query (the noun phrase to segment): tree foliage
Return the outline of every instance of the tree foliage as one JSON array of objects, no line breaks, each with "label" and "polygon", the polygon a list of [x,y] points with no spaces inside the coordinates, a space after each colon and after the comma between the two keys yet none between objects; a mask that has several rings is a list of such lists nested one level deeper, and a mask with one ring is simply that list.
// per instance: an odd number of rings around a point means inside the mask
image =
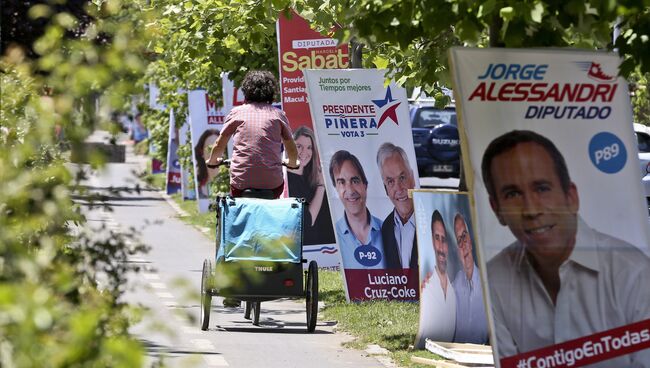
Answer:
[{"label": "tree foliage", "polygon": [[280,11],[284,9],[289,2],[274,1],[237,0],[233,1],[215,0],[187,0],[182,2],[170,0],[153,0],[151,4],[151,10],[157,13],[158,21],[150,26],[157,36],[150,48],[154,61],[149,65],[147,77],[161,88],[162,102],[183,113],[181,99],[173,99],[182,91],[200,88],[206,89],[213,98],[220,100],[222,87],[221,82],[221,73],[229,72],[232,79],[239,82],[248,70],[263,69],[277,73],[277,43],[275,33],[275,22]]},{"label": "tree foliage", "polygon": [[[7,47],[0,63],[0,81],[2,88],[0,108],[0,229],[0,365],[4,367],[45,367],[82,366],[105,367],[142,365],[142,347],[128,334],[129,320],[128,307],[120,301],[126,279],[127,258],[145,248],[125,240],[133,234],[108,233],[104,238],[80,234],[75,230],[84,224],[85,219],[73,197],[91,199],[77,186],[77,180],[65,165],[65,147],[69,146],[93,157],[93,152],[83,152],[82,142],[93,128],[92,101],[101,92],[118,106],[134,92],[145,65],[141,55],[147,38],[141,31],[146,18],[132,15],[133,5],[110,1],[84,2],[83,14],[89,16],[83,21],[55,6],[41,4],[20,15],[42,25],[42,35],[30,46],[31,39],[16,39]],[[4,11],[20,3],[3,4]],[[97,282],[99,273],[106,281],[100,286]]]},{"label": "tree foliage", "polygon": [[[247,71],[259,69],[270,71],[277,75],[278,67],[277,59],[276,20],[281,11],[287,9],[289,1],[223,0],[153,0],[147,11],[155,15],[157,22],[146,25],[155,36],[148,49],[152,61],[147,68],[146,79],[159,87],[161,103],[174,110],[176,123],[187,121],[187,96],[184,91],[202,88],[218,103],[222,103],[222,73],[227,73],[238,85]],[[151,112],[145,119],[150,130],[161,132],[153,141],[159,141],[168,128],[168,121]],[[189,143],[178,151],[183,167],[192,168],[191,159],[192,150]],[[213,186],[213,190],[222,191],[227,190],[228,172],[222,172]]]},{"label": "tree foliage", "polygon": [[[141,348],[129,337],[126,307],[119,300],[124,285],[125,259],[143,247],[127,245],[121,233],[100,240],[72,233],[73,227],[85,221],[73,199],[76,190],[75,179],[64,165],[66,145],[84,154],[82,142],[94,127],[93,103],[99,94],[115,109],[130,103],[130,95],[142,93],[144,81],[157,83],[161,91],[161,102],[176,112],[176,122],[185,121],[187,100],[183,91],[204,87],[214,99],[221,100],[221,72],[229,72],[237,84],[250,69],[265,69],[277,73],[276,20],[280,13],[292,8],[325,34],[334,23],[341,26],[337,39],[365,43],[365,66],[386,68],[397,81],[408,86],[421,86],[435,95],[443,85],[449,85],[447,51],[451,46],[506,47],[575,47],[587,49],[616,49],[623,59],[620,73],[632,81],[636,121],[650,123],[648,82],[650,69],[650,13],[648,0],[564,0],[432,0],[422,1],[384,0],[76,0],[62,1],[35,0],[3,3],[0,123],[0,234],[0,366],[141,366]],[[159,149],[166,145],[167,113],[148,111],[145,120]],[[96,281],[98,271],[107,275],[107,284],[100,288]],[[621,36],[613,43],[612,30],[618,24]],[[179,149],[188,160],[192,147]],[[62,143],[58,132],[62,130],[67,144]]]},{"label": "tree foliage", "polygon": [[[341,26],[336,38],[346,42],[353,40],[365,44],[365,66],[384,68],[400,83],[409,87],[421,86],[443,103],[448,102],[440,87],[451,85],[448,64],[448,49],[453,46],[502,47],[571,47],[587,49],[617,49],[623,60],[620,72],[624,77],[650,72],[650,12],[647,0],[615,1],[595,0],[588,1],[440,0],[417,1],[381,0],[241,0],[229,2],[221,0],[187,0],[183,1],[157,0],[151,6],[161,12],[156,28],[158,37],[152,48],[156,61],[150,66],[148,77],[162,86],[163,96],[184,118],[183,99],[172,100],[178,89],[206,88],[212,96],[219,97],[221,89],[219,74],[229,70],[238,82],[248,69],[263,68],[277,72],[277,57],[275,23],[280,12],[293,8],[324,34],[329,32],[333,23]],[[614,44],[612,35],[615,24],[620,28],[620,35]]]},{"label": "tree foliage", "polygon": [[650,125],[650,91],[648,88],[650,84],[650,73],[643,74],[639,73],[634,73],[630,79],[632,93],[632,105],[635,122],[647,125]]},{"label": "tree foliage", "polygon": [[[422,86],[430,93],[440,93],[439,84],[450,86],[447,55],[448,48],[453,45],[462,45],[482,47],[571,47],[587,49],[612,49],[616,47],[623,60],[620,73],[627,78],[638,67],[641,73],[650,72],[650,3],[646,0],[617,1],[595,0],[544,1],[536,0],[517,1],[513,0],[432,0],[415,2],[395,0],[330,0],[326,2],[314,0],[307,0],[302,13],[323,31],[328,30],[332,22],[339,22],[345,28],[338,33],[346,40],[354,39],[367,45],[366,66],[386,67],[397,80],[409,86]],[[620,26],[621,34],[614,45],[612,35],[615,24]]]}]

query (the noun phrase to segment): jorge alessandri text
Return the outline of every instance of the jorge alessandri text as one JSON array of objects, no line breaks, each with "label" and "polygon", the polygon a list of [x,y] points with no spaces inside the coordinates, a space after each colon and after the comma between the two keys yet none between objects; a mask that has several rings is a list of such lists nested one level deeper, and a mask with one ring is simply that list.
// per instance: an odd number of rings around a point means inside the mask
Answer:
[{"label": "jorge alessandri text", "polygon": [[605,83],[560,83],[556,82],[552,83],[541,82],[537,83],[525,82],[509,82],[502,84],[498,84],[495,82],[480,82],[470,96],[468,101],[501,101],[524,102],[572,102],[607,103],[612,101],[617,90],[617,84]]},{"label": "jorge alessandri text", "polygon": [[[548,64],[528,64],[524,65],[516,64],[489,64],[487,70],[477,78],[481,81],[470,95],[469,101],[477,100],[482,101],[547,102],[587,102],[592,103],[601,102],[606,103],[612,101],[617,90],[618,84],[606,81],[602,83],[576,83],[544,82]],[[500,81],[511,81],[504,83]]]},{"label": "jorge alessandri text", "polygon": [[542,80],[548,68],[548,64],[527,64],[523,65],[519,64],[494,64],[490,63],[487,68],[487,70],[477,79],[492,79],[497,80],[501,79],[506,80],[510,79],[515,80]]},{"label": "jorge alessandri text", "polygon": [[[626,331],[622,336],[603,336],[599,339],[594,341],[586,341],[580,346],[574,349],[558,349],[554,351],[552,355],[526,357],[517,361],[517,368],[550,368],[564,366],[570,367],[582,360],[602,356],[602,360],[617,356],[619,355],[614,353],[618,350],[630,348],[630,347],[650,341],[650,329],[644,329],[640,331]],[[600,358],[589,362],[594,363],[601,360]]]}]

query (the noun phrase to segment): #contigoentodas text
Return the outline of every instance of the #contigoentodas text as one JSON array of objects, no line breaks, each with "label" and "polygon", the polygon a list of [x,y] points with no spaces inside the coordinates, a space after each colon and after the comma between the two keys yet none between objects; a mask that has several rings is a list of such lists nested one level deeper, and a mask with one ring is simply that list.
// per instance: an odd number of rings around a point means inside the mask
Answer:
[{"label": "#contigoentodas text", "polygon": [[[565,349],[561,348],[554,351],[553,354],[542,356],[532,356],[521,359],[517,361],[517,368],[537,368],[572,367],[582,360],[602,356],[606,359],[617,355],[605,356],[614,353],[619,350],[650,341],[650,329],[644,329],[640,331],[626,331],[622,336],[604,336],[594,341],[586,341],[580,346],[574,349]],[[590,362],[593,363],[599,361],[597,360]]]}]

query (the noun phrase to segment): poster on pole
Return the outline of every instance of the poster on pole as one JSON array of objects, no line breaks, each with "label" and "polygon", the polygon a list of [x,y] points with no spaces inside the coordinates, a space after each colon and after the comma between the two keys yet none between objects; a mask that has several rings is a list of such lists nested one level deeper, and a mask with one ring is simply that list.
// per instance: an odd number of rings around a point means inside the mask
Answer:
[{"label": "poster on pole", "polygon": [[170,108],[169,118],[168,147],[167,156],[166,177],[166,193],[171,195],[176,193],[181,190],[181,166],[177,154],[180,133],[175,124],[175,119],[174,110]]},{"label": "poster on pole", "polygon": [[460,125],[467,137],[464,154],[471,164],[468,177],[475,197],[480,264],[489,292],[495,359],[503,367],[574,367],[588,365],[592,367],[650,367],[650,277],[648,212],[638,173],[638,154],[632,126],[632,113],[626,82],[617,76],[620,59],[614,54],[573,50],[523,50],[454,48],[451,52],[456,98],[462,120]]},{"label": "poster on pole", "polygon": [[199,89],[188,92],[188,120],[191,134],[192,160],[194,168],[194,186],[200,214],[208,211],[211,194],[209,188],[209,181],[214,173],[210,171],[219,169],[208,169],[205,163],[206,158],[209,157],[210,151],[219,135],[224,122],[225,112],[210,98],[205,90]]},{"label": "poster on pole", "polygon": [[290,17],[280,14],[277,23],[280,85],[282,109],[286,114],[298,148],[301,165],[299,169],[286,171],[287,194],[292,197],[303,197],[308,201],[303,242],[303,255],[309,260],[316,260],[321,268],[339,269],[339,256],[335,241],[334,230],[329,206],[326,196],[325,178],[320,163],[320,151],[315,139],[302,69],[340,69],[349,67],[348,44],[339,44],[337,39],[324,36],[312,29],[307,21],[292,10]]},{"label": "poster on pole", "polygon": [[418,301],[417,250],[413,201],[408,196],[408,190],[419,187],[419,182],[408,112],[408,104],[405,90],[392,82],[385,87],[384,71],[373,69],[343,70],[312,70],[304,72],[317,141],[321,151],[320,160],[325,178],[325,185],[345,280],[346,296],[350,301],[379,300]]},{"label": "poster on pole", "polygon": [[148,83],[149,95],[148,93],[149,100],[149,104],[150,108],[157,110],[162,111],[166,110],[166,106],[160,102],[159,97],[160,99],[160,91],[158,87],[155,83],[150,83],[149,85]]},{"label": "poster on pole", "polygon": [[[196,193],[194,185],[194,180],[190,172],[188,165],[181,164],[181,190],[184,200],[196,200]],[[190,135],[189,123],[189,119],[186,120],[178,129],[179,146],[185,145],[191,140]]]},{"label": "poster on pole", "polygon": [[223,107],[224,112],[229,112],[233,107],[238,106],[244,104],[245,100],[243,93],[239,88],[235,87],[234,83],[229,77],[229,73],[222,73],[222,82],[223,98],[224,102]]},{"label": "poster on pole", "polygon": [[[159,101],[160,91],[155,83],[148,84],[149,100],[149,107],[155,110],[162,111],[166,110],[166,106]],[[151,170],[152,174],[166,173],[166,169],[164,163],[160,160],[156,158],[152,158],[151,165]],[[151,154],[155,153],[157,148],[151,140],[149,146],[150,155]]]},{"label": "poster on pole", "polygon": [[312,29],[306,20],[292,10],[290,18],[280,13],[277,23],[278,44],[282,109],[289,119],[291,128],[294,130],[300,126],[311,127],[312,123],[309,105],[306,100],[307,95],[302,70],[307,69],[344,69],[349,67],[348,44],[339,44],[337,39],[327,37]]},{"label": "poster on pole", "polygon": [[420,314],[415,346],[421,349],[425,344],[425,339],[446,342],[485,344],[489,342],[489,334],[481,281],[477,260],[476,245],[469,197],[467,193],[421,189],[412,192],[415,209],[419,263]]}]

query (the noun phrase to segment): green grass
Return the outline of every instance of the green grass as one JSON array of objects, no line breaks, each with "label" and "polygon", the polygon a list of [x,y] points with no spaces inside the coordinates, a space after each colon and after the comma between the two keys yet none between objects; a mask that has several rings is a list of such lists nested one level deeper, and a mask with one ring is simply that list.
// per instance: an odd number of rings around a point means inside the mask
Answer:
[{"label": "green grass", "polygon": [[[440,359],[437,355],[424,351],[415,351],[410,348],[414,341],[417,330],[419,315],[419,305],[415,303],[377,301],[358,303],[346,303],[342,276],[340,272],[319,270],[319,299],[326,304],[319,316],[320,320],[336,321],[338,330],[350,333],[356,338],[347,344],[348,347],[364,350],[369,344],[376,344],[389,350],[391,358],[399,367],[418,368],[425,368],[429,366],[411,362],[411,356],[418,356],[433,359]],[[213,212],[199,215],[196,201],[184,201],[179,193],[171,196],[179,206],[191,216],[180,218],[190,224],[200,227],[215,229],[216,219]],[[148,180],[154,187],[158,182],[155,175],[147,174],[155,179]],[[211,230],[207,235],[212,241],[215,237],[215,233]],[[163,182],[156,187],[165,188]]]},{"label": "green grass", "polygon": [[216,235],[214,230],[216,227],[216,216],[214,212],[203,213],[203,214],[198,213],[198,205],[196,201],[192,200],[183,200],[182,195],[183,194],[177,193],[171,196],[174,201],[186,212],[191,215],[187,217],[182,217],[182,220],[192,225],[208,228],[212,230],[206,234],[211,240],[215,240]]},{"label": "green grass", "polygon": [[414,303],[379,301],[356,303],[346,303],[342,276],[339,272],[320,270],[319,275],[319,299],[325,303],[325,307],[321,312],[320,319],[337,321],[339,330],[343,330],[355,336],[354,340],[346,345],[350,348],[364,349],[370,344],[376,344],[389,350],[392,359],[400,367],[420,368],[428,366],[411,362],[411,356],[415,355],[431,359],[440,359],[437,355],[424,351],[415,351],[410,348],[414,342],[418,324],[419,314],[419,305]]},{"label": "green grass", "polygon": [[140,178],[150,186],[157,189],[164,190],[166,186],[166,173],[152,174],[151,171],[151,165],[148,165],[145,173]]},{"label": "green grass", "polygon": [[145,139],[135,144],[133,148],[135,153],[139,155],[145,155],[148,153],[149,149],[149,139]]}]

